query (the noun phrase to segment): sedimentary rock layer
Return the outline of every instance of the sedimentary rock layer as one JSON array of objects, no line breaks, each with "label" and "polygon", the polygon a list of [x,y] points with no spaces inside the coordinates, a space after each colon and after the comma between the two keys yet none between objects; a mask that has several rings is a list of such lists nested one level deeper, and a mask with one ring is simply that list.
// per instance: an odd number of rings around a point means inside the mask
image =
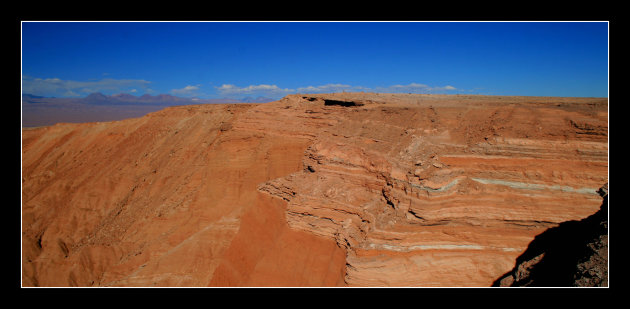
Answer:
[{"label": "sedimentary rock layer", "polygon": [[585,98],[456,96],[356,93],[291,95],[272,103],[252,105],[202,105],[173,107],[139,118],[107,123],[65,124],[23,131],[23,284],[39,286],[387,286],[487,286],[514,267],[514,262],[536,235],[565,221],[582,219],[598,211],[601,201],[596,189],[608,181],[608,126],[607,99]]},{"label": "sedimentary rock layer", "polygon": [[585,219],[564,222],[538,235],[530,244],[525,252],[518,257],[514,269],[495,281],[494,286],[523,286],[546,287],[604,287],[608,286],[608,191],[606,185],[599,191],[603,198],[602,204],[599,211]]}]

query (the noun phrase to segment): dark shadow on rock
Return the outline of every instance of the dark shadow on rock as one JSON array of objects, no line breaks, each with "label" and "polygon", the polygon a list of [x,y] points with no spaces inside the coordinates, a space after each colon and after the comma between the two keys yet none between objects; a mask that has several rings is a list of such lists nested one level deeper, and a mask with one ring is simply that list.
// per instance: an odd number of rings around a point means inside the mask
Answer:
[{"label": "dark shadow on rock", "polygon": [[324,105],[327,106],[336,105],[346,107],[350,107],[363,106],[364,104],[365,103],[354,101],[336,100],[328,99],[324,99],[325,103]]},{"label": "dark shadow on rock", "polygon": [[536,237],[529,245],[527,250],[517,258],[515,268],[498,279],[491,286],[522,286],[547,287],[598,286],[607,286],[608,274],[607,262],[608,240],[608,192],[600,192],[603,197],[603,202],[598,212],[580,221],[567,221],[547,230]]}]

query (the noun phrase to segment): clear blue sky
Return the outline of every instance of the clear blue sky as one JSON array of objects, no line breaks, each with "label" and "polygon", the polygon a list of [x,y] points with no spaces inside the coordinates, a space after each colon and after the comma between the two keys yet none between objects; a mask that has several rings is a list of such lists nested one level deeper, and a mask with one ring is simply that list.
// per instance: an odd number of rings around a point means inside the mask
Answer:
[{"label": "clear blue sky", "polygon": [[278,98],[290,93],[358,91],[507,95],[608,97],[608,22],[293,22],[22,22],[22,93],[62,97],[81,97],[95,91],[106,94],[129,93],[136,95],[164,93],[187,97],[214,98],[237,98],[263,96]]}]

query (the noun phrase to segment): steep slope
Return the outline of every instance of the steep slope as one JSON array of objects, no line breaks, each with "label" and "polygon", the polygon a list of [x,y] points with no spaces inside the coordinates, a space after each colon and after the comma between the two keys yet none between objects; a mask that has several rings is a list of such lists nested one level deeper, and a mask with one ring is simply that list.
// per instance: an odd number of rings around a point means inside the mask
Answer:
[{"label": "steep slope", "polygon": [[357,93],[293,95],[272,103],[253,105],[199,105],[168,108],[140,118],[108,123],[66,124],[23,131],[23,285],[145,286],[490,286],[495,279],[508,272],[536,235],[565,221],[582,219],[596,212],[601,202],[596,189],[608,181],[607,99],[417,95]]},{"label": "steep slope", "polygon": [[[64,124],[23,132],[23,240],[24,286],[206,286],[225,251],[235,238],[248,237],[273,243],[280,237],[301,243],[311,250],[325,251],[329,256],[339,256],[336,276],[342,280],[345,255],[332,243],[323,242],[311,235],[283,233],[282,207],[255,190],[259,183],[299,170],[306,140],[297,138],[288,138],[273,132],[263,133],[232,129],[231,125],[238,116],[254,106],[248,105],[202,105],[168,108],[141,118],[108,123]],[[275,234],[260,236],[270,230],[262,221],[255,227],[248,218],[261,211],[271,213],[268,220],[275,223]],[[321,273],[321,283],[314,275],[313,284],[324,284],[327,273]],[[319,261],[303,260],[303,267],[311,267]],[[248,224],[241,227],[241,218]]]},{"label": "steep slope", "polygon": [[597,287],[608,286],[608,196],[607,185],[600,190],[603,200],[599,211],[584,219],[564,222],[543,232],[532,241],[525,252],[519,256],[513,270],[507,273],[495,282],[493,286],[524,286],[547,287],[565,287],[569,286],[590,287]]}]

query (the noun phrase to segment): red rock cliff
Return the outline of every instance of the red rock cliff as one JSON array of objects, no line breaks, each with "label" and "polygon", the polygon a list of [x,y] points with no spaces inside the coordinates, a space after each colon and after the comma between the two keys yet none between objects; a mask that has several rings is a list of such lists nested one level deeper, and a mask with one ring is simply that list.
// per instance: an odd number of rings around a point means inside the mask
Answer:
[{"label": "red rock cliff", "polygon": [[104,123],[66,124],[23,130],[22,184],[23,286],[488,286],[515,266],[515,261],[536,235],[565,221],[579,220],[595,213],[602,203],[596,189],[608,181],[608,142],[607,99],[573,98],[459,96],[343,93],[312,95],[291,95],[270,104],[202,105],[171,107],[140,118]]}]

